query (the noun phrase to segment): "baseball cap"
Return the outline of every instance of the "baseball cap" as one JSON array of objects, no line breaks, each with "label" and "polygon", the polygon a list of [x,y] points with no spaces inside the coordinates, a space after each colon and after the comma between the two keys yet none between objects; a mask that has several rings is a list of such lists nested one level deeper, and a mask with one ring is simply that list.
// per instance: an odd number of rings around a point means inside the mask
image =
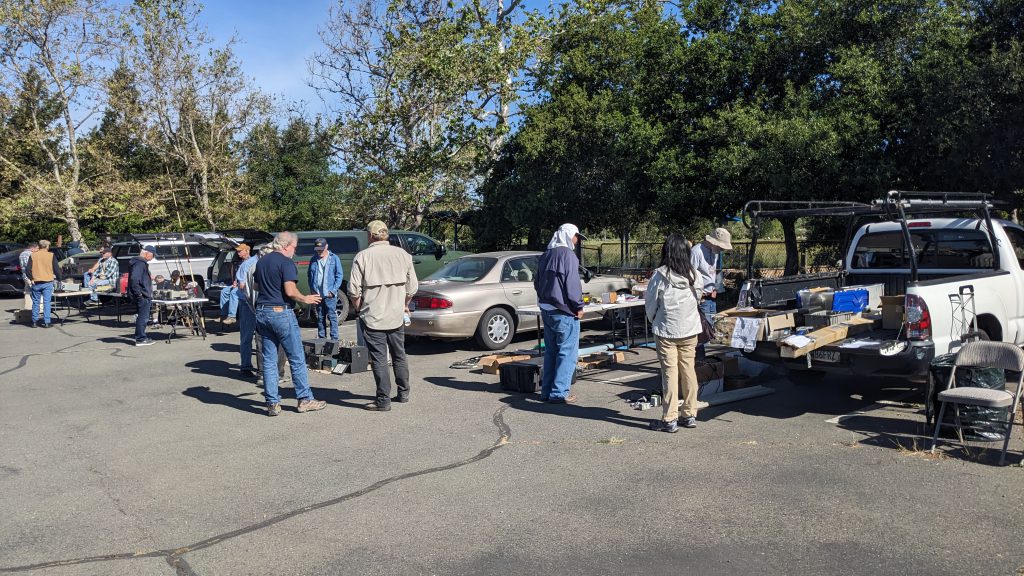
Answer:
[{"label": "baseball cap", "polygon": [[149,252],[155,255],[156,253],[156,248],[152,245],[149,244],[142,246],[141,250]]},{"label": "baseball cap", "polygon": [[245,250],[247,251],[251,251],[251,247],[247,244],[246,243],[242,243],[237,246],[236,245],[235,251],[237,252]]},{"label": "baseball cap", "polygon": [[369,223],[367,227],[367,230],[370,234],[378,236],[387,233],[388,231],[387,225],[382,221],[378,220],[374,220]]},{"label": "baseball cap", "polygon": [[317,238],[314,242],[313,250],[319,252],[325,250],[328,246],[326,238]]}]

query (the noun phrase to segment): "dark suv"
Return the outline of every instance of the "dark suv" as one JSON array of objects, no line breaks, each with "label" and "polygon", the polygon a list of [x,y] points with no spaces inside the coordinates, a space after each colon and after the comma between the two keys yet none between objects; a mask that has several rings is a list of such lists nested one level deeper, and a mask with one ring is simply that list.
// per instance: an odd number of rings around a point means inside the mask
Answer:
[{"label": "dark suv", "polygon": [[[24,248],[20,248],[0,254],[0,294],[19,294],[23,293],[24,285],[19,257]],[[58,261],[63,261],[66,257],[66,248],[51,246],[49,250],[57,256]],[[62,272],[66,277],[73,272],[66,266],[62,268]]]}]

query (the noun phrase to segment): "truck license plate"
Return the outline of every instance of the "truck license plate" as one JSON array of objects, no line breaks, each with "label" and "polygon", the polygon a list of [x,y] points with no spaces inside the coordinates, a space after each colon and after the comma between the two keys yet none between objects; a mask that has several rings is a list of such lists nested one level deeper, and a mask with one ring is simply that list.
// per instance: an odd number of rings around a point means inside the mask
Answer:
[{"label": "truck license plate", "polygon": [[812,351],[811,354],[813,360],[821,362],[832,363],[838,363],[840,359],[840,353],[833,351]]}]

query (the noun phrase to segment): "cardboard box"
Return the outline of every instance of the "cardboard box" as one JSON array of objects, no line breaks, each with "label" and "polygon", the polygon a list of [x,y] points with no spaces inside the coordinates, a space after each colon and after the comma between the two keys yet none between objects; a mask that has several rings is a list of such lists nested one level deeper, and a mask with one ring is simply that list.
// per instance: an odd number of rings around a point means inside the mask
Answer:
[{"label": "cardboard box", "polygon": [[903,326],[905,296],[901,295],[897,296],[881,296],[882,329],[899,329]]},{"label": "cardboard box", "polygon": [[701,360],[696,360],[695,370],[698,382],[703,383],[723,378],[725,371],[725,363],[715,357],[708,357]]},{"label": "cardboard box", "polygon": [[794,345],[795,339],[801,338],[797,336],[792,336],[779,343],[780,347],[780,356],[784,358],[796,358],[801,357],[812,351],[832,343],[837,342],[846,338],[848,334],[849,327],[844,324],[825,327],[807,334],[805,337],[811,340],[807,343],[798,346]]},{"label": "cardboard box", "polygon": [[732,308],[720,312],[716,314],[714,323],[715,333],[714,343],[728,346],[732,346],[733,333],[737,318],[757,318],[760,322],[760,326],[757,332],[757,340],[764,341],[779,337],[785,329],[795,327],[795,311],[783,311],[760,309],[742,309]]},{"label": "cardboard box", "polygon": [[479,363],[484,373],[498,375],[500,372],[501,365],[511,362],[517,362],[531,359],[531,355],[492,355],[481,358]]},{"label": "cardboard box", "polygon": [[880,325],[880,321],[869,317],[855,316],[843,322],[842,324],[848,327],[847,337],[851,337],[858,334],[876,329]]},{"label": "cardboard box", "polygon": [[621,351],[614,351],[602,353],[609,357],[611,363],[615,364],[619,363],[623,363],[625,360],[625,352]]},{"label": "cardboard box", "polygon": [[599,353],[580,357],[577,363],[578,368],[583,369],[589,369],[596,368],[612,363],[612,358],[608,355]]}]

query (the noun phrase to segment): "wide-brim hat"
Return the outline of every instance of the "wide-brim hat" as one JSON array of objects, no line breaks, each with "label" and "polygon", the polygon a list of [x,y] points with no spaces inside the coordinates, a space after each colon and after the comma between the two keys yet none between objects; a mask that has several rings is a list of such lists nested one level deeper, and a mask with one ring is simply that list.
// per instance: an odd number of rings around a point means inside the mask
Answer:
[{"label": "wide-brim hat", "polygon": [[731,234],[726,228],[715,228],[711,234],[706,235],[705,240],[706,242],[719,248],[728,251],[733,249],[731,242]]}]

